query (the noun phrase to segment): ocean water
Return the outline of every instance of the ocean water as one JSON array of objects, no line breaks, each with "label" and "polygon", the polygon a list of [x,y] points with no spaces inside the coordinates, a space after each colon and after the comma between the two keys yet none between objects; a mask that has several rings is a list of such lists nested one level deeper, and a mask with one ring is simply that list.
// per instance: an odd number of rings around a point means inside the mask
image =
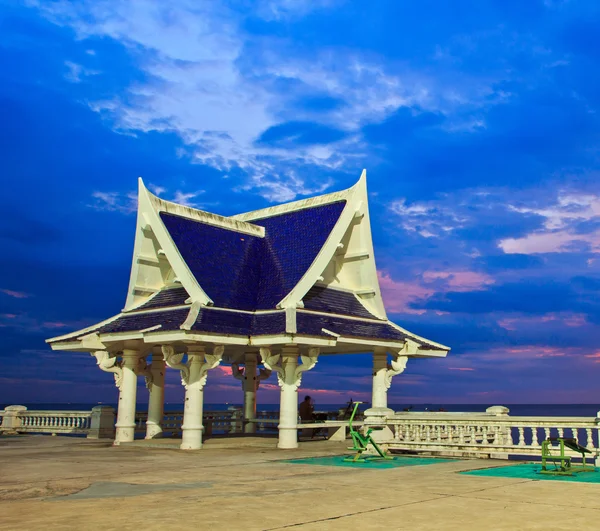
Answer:
[{"label": "ocean water", "polygon": [[[500,404],[509,408],[511,416],[550,416],[573,417],[596,417],[600,409],[600,403],[596,404]],[[450,412],[485,412],[486,408],[496,404],[390,404],[390,408],[396,411],[402,411],[409,407],[411,411],[437,411],[441,409]],[[108,403],[23,403],[29,410],[88,410],[97,405],[108,405],[116,408],[116,404]],[[230,407],[241,407],[241,404],[227,404],[223,403],[217,404],[205,403],[204,407],[205,411],[219,411],[226,410]],[[342,408],[346,408],[347,404],[320,404],[316,402],[315,407],[316,412],[334,411]],[[278,411],[279,404],[260,404],[256,405],[259,411]],[[183,406],[181,402],[165,404],[165,411],[183,411]],[[146,403],[141,403],[137,405],[139,411],[145,411],[147,407]],[[0,410],[10,404],[0,403]],[[369,404],[365,404],[360,409],[367,408]]]}]

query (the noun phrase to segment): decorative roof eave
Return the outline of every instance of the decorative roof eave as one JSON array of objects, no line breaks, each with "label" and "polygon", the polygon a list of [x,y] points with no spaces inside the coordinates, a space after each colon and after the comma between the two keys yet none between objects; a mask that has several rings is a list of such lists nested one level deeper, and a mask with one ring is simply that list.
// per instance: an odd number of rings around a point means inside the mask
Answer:
[{"label": "decorative roof eave", "polygon": [[92,333],[101,327],[114,321],[123,315],[120,313],[118,314],[98,323],[96,323],[88,327],[66,334],[60,336],[56,336],[52,338],[46,339],[45,342],[51,345],[56,342],[71,339],[77,340],[88,334]]},{"label": "decorative roof eave", "polygon": [[450,347],[444,345],[430,340],[417,335],[407,330],[393,322],[388,320],[388,324],[410,337],[413,338],[417,343],[421,342],[429,346],[439,347],[440,351],[445,351],[444,358],[451,349]]},{"label": "decorative roof eave", "polygon": [[[342,192],[346,204],[336,224],[332,230],[327,240],[311,265],[304,275],[292,290],[278,303],[277,307],[282,308],[294,308],[299,307],[302,299],[314,284],[322,278],[321,275],[331,260],[338,249],[341,241],[353,220],[358,215],[363,203],[363,195],[361,192],[365,189],[366,177],[366,170],[363,170],[359,181],[351,188]],[[364,199],[366,202],[366,195]]]}]

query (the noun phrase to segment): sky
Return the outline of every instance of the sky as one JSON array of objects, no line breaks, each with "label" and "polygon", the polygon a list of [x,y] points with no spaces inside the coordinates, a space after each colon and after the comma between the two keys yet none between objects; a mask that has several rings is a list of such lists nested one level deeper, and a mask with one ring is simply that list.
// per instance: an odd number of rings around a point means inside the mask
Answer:
[{"label": "sky", "polygon": [[[0,403],[117,401],[112,375],[101,372],[87,353],[52,352],[43,340],[93,324],[119,312],[125,301],[135,232],[136,180],[139,175],[159,197],[226,216],[347,188],[367,169],[372,229],[380,281],[389,317],[405,328],[453,348],[446,359],[410,360],[405,373],[394,378],[388,400],[393,404],[600,403],[600,41],[600,4],[591,0],[452,0],[380,0],[374,3],[347,0],[83,1],[0,0],[0,339]],[[371,363],[369,355],[324,357],[304,378],[301,390],[314,396],[316,405],[370,399]],[[241,386],[225,366],[212,372],[204,393],[206,402],[242,402]],[[180,404],[184,394],[176,371],[167,370],[166,400]],[[259,389],[258,404],[279,402],[274,375]],[[140,382],[138,400],[147,400],[147,392]]]}]

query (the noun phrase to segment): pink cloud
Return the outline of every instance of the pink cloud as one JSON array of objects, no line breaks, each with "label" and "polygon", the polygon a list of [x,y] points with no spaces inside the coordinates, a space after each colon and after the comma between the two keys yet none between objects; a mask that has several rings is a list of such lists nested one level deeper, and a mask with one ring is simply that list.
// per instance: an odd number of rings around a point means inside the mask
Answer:
[{"label": "pink cloud", "polygon": [[51,329],[62,328],[68,327],[70,325],[68,323],[58,322],[43,322],[41,326],[45,328]]},{"label": "pink cloud", "polygon": [[427,271],[423,273],[423,279],[426,283],[430,283],[443,280],[443,291],[473,291],[483,289],[488,285],[492,284],[496,281],[489,275],[482,273],[465,270],[466,271],[454,271]]},{"label": "pink cloud", "polygon": [[553,322],[559,322],[568,327],[580,327],[588,324],[585,314],[580,314],[568,312],[561,312],[557,313],[549,313],[542,316],[521,316],[512,318],[504,318],[497,321],[498,325],[507,330],[514,331],[518,330],[519,326],[523,327],[527,326],[538,325],[542,323]]},{"label": "pink cloud", "polygon": [[420,314],[425,313],[425,310],[414,310],[409,308],[409,304],[414,301],[420,299],[427,298],[434,294],[435,290],[421,286],[416,282],[404,282],[394,281],[388,272],[378,271],[378,277],[384,303],[387,310],[394,313],[407,313]]},{"label": "pink cloud", "polygon": [[501,241],[498,245],[506,254],[531,254],[554,253],[564,253],[571,252],[573,245],[581,242],[589,244],[591,252],[600,253],[600,231],[587,234],[577,234],[573,232],[564,230],[532,233],[522,238],[509,238]]},{"label": "pink cloud", "polygon": [[220,365],[215,368],[215,369],[220,375],[227,376],[232,376],[232,370],[231,366],[224,366]]},{"label": "pink cloud", "polygon": [[564,350],[557,347],[524,346],[522,347],[513,347],[506,350],[507,353],[511,354],[525,357],[529,356],[541,358],[544,357],[562,357],[566,355]]},{"label": "pink cloud", "polygon": [[596,363],[600,363],[600,350],[592,354],[585,355],[586,358],[590,358],[595,360]]},{"label": "pink cloud", "polygon": [[[426,285],[422,285],[418,280],[411,282],[395,281],[387,271],[378,271],[378,277],[383,299],[387,310],[394,313],[402,313],[423,314],[426,310],[415,310],[410,308],[410,303],[422,299],[426,299],[437,293],[445,293],[451,291],[472,291],[483,289],[488,285],[494,283],[494,279],[488,275],[481,273],[464,270],[460,271],[452,270],[448,271],[427,271],[423,273],[422,278]],[[445,312],[437,312],[438,315],[444,315]]]},{"label": "pink cloud", "polygon": [[467,371],[475,371],[475,369],[474,368],[466,367],[449,367],[448,370]]},{"label": "pink cloud", "polygon": [[0,293],[1,292],[11,297],[20,299],[27,298],[31,297],[31,295],[24,292],[17,291],[6,289],[0,289]]}]

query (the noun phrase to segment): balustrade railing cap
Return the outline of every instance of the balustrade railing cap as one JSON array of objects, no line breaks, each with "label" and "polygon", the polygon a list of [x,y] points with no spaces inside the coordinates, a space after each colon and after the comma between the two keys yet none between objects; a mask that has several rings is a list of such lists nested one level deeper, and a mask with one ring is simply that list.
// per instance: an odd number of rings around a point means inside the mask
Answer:
[{"label": "balustrade railing cap", "polygon": [[497,415],[508,415],[509,413],[509,408],[508,408],[504,406],[492,406],[486,409],[486,413]]},{"label": "balustrade railing cap", "polygon": [[5,411],[23,411],[27,410],[27,407],[22,405],[8,405],[10,406],[6,406]]},{"label": "balustrade railing cap", "polygon": [[102,405],[97,405],[99,406],[94,406],[92,409],[92,411],[115,411],[115,410],[112,406]]}]

